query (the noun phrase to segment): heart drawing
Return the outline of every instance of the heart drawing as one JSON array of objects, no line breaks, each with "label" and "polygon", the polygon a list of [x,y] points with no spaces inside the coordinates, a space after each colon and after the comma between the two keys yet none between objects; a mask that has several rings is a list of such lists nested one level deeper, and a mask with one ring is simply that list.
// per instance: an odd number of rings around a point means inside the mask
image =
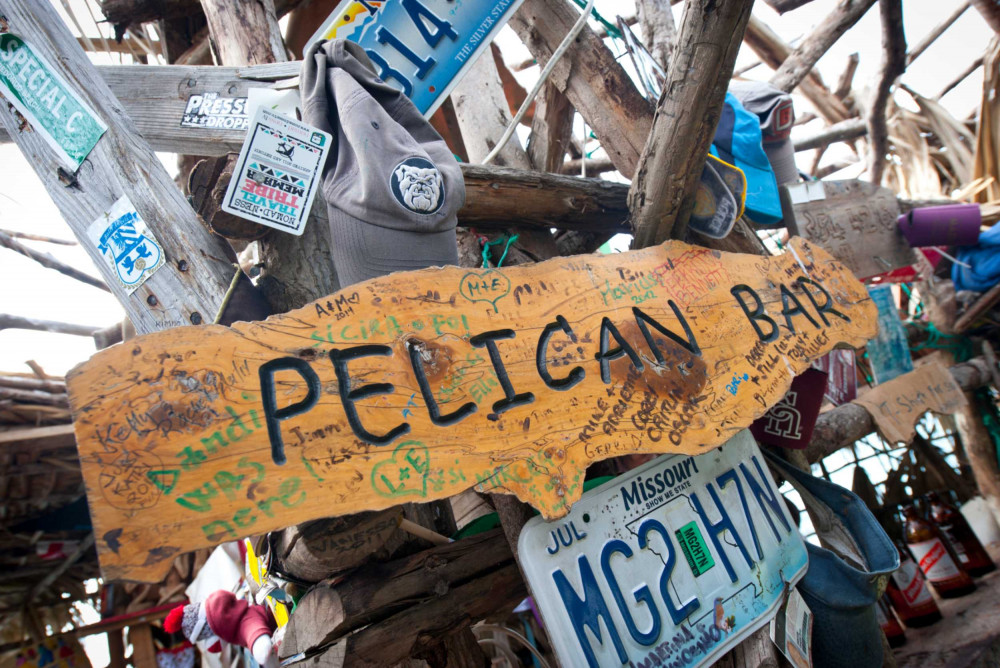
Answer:
[{"label": "heart drawing", "polygon": [[427,478],[430,469],[428,448],[421,442],[410,440],[398,444],[390,458],[378,463],[372,470],[371,477],[372,486],[376,493],[386,497],[396,497],[410,495],[422,497],[426,496]]}]

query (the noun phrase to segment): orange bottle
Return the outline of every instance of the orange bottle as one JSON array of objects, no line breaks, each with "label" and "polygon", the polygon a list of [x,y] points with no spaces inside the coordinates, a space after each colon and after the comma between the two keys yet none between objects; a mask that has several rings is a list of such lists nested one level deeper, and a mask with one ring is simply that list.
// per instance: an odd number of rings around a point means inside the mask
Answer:
[{"label": "orange bottle", "polygon": [[923,575],[905,547],[896,542],[896,547],[900,555],[900,568],[892,573],[888,581],[886,592],[899,619],[909,628],[926,626],[939,621],[942,617],[940,610],[930,592]]},{"label": "orange bottle", "polygon": [[905,518],[904,536],[906,542],[920,569],[939,595],[946,598],[959,597],[973,592],[976,586],[969,575],[960,567],[941,537],[940,533],[932,523],[921,517],[913,505],[907,505],[903,510]]},{"label": "orange bottle", "polygon": [[906,640],[905,632],[889,605],[888,600],[884,594],[876,602],[876,614],[881,629],[885,635],[890,647],[894,648],[905,644]]},{"label": "orange bottle", "polygon": [[980,542],[959,509],[942,498],[935,492],[931,492],[926,495],[930,504],[929,515],[959,558],[960,564],[971,576],[980,576],[993,571],[997,568],[992,559]]}]

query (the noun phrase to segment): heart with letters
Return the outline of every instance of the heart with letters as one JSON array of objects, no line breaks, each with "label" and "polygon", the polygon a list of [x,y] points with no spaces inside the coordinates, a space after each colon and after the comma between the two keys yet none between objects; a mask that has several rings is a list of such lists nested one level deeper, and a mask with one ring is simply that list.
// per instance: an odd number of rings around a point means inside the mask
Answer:
[{"label": "heart with letters", "polygon": [[376,493],[386,497],[396,497],[408,495],[426,496],[427,480],[429,469],[429,453],[427,447],[419,441],[409,440],[401,443],[396,447],[391,457],[378,463],[372,470],[371,483]]},{"label": "heart with letters", "polygon": [[471,302],[484,301],[490,303],[494,308],[495,312],[498,311],[496,302],[511,292],[511,284],[510,279],[497,269],[490,269],[483,271],[471,271],[465,274],[460,281],[459,293]]}]

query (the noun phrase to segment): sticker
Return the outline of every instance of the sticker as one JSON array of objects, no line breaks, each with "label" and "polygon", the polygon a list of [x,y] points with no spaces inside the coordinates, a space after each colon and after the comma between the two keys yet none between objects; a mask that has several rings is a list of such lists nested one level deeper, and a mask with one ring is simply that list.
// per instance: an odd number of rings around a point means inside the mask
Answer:
[{"label": "sticker", "polygon": [[64,79],[20,37],[7,33],[0,35],[0,92],[32,126],[55,152],[61,161],[75,173],[107,129],[106,125],[88,105],[76,95],[72,86]]},{"label": "sticker", "polygon": [[247,97],[220,97],[217,93],[211,92],[203,94],[195,94],[190,96],[180,123],[181,127],[230,129],[246,131],[249,127],[249,117],[247,111]]},{"label": "sticker", "polygon": [[674,532],[683,553],[693,573],[697,577],[711,569],[715,563],[710,551],[707,547],[697,523],[692,521]]},{"label": "sticker", "polygon": [[259,106],[255,112],[222,205],[223,210],[251,221],[295,235],[302,234],[318,186],[322,168],[331,143],[330,135],[303,123]]},{"label": "sticker", "polygon": [[785,604],[774,619],[770,623],[770,637],[778,648],[795,668],[811,668],[811,637],[813,618],[812,614],[803,598],[796,588],[791,588]]},{"label": "sticker", "polygon": [[[256,109],[262,106],[273,112],[295,119],[301,119],[302,115],[300,106],[301,98],[298,89],[282,90],[277,90],[269,88],[250,88],[248,92],[247,105],[247,114],[252,115],[256,113]],[[248,127],[248,123],[244,128]]]},{"label": "sticker", "polygon": [[87,237],[97,248],[116,275],[122,288],[130,295],[164,263],[165,255],[162,248],[128,198],[124,195],[113,204],[109,210],[95,220],[87,229]]}]

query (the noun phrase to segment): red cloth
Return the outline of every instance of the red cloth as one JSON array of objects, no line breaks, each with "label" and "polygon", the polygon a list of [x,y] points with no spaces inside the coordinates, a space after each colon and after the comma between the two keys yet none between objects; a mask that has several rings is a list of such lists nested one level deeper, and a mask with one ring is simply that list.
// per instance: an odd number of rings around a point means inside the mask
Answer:
[{"label": "red cloth", "polygon": [[261,635],[271,635],[277,625],[265,605],[251,605],[227,591],[220,590],[211,594],[204,602],[207,622],[214,633],[223,641],[241,646],[249,649]]}]

